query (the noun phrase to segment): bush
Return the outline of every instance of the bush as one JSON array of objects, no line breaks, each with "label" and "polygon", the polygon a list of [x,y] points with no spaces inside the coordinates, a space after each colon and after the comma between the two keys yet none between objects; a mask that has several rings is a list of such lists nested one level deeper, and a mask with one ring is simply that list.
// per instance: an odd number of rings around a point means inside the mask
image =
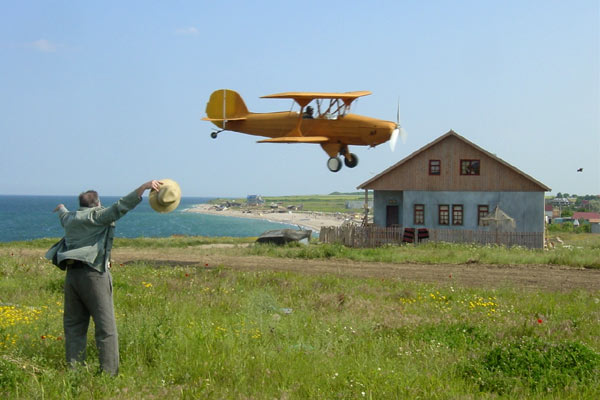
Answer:
[{"label": "bush", "polygon": [[551,392],[563,389],[574,384],[585,384],[594,381],[600,372],[600,355],[582,343],[574,342],[550,343],[536,337],[523,337],[515,341],[495,346],[481,358],[473,361],[463,369],[464,376],[476,383],[482,391],[495,392],[501,394],[509,393],[516,388],[521,387],[536,392]]},{"label": "bush", "polygon": [[575,227],[572,222],[565,222],[561,224],[551,224],[547,225],[548,232],[563,232],[584,233],[591,233],[591,225],[587,223],[582,223],[579,227]]}]

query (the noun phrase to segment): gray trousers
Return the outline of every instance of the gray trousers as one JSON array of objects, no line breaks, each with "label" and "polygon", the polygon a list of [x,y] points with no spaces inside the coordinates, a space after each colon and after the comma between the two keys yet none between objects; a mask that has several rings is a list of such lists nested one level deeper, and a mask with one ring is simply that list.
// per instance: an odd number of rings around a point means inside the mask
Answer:
[{"label": "gray trousers", "polygon": [[117,375],[119,366],[119,355],[117,329],[114,313],[112,287],[112,278],[109,271],[101,273],[87,266],[67,270],[64,291],[64,322],[66,357],[67,363],[73,366],[77,363],[84,363],[86,356],[87,334],[90,316],[94,319],[96,345],[98,349],[100,365],[102,370],[112,375]]}]

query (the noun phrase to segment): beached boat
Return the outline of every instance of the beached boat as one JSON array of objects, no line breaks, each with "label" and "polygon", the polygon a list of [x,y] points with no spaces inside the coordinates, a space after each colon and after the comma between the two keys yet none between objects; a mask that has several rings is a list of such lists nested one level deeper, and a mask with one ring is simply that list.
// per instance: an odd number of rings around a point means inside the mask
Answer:
[{"label": "beached boat", "polygon": [[262,234],[258,237],[257,242],[262,243],[266,243],[285,244],[289,242],[296,241],[304,244],[308,244],[310,240],[312,234],[312,230],[307,230],[299,229],[301,230],[287,229],[282,229],[278,230],[273,230],[267,231]]}]

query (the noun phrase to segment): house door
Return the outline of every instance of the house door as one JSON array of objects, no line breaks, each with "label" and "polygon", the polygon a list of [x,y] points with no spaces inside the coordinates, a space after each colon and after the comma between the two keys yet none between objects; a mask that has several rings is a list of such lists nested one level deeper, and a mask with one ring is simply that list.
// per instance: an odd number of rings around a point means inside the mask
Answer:
[{"label": "house door", "polygon": [[387,206],[386,207],[386,227],[389,227],[393,225],[398,225],[399,223],[399,206],[397,205],[389,205]]}]

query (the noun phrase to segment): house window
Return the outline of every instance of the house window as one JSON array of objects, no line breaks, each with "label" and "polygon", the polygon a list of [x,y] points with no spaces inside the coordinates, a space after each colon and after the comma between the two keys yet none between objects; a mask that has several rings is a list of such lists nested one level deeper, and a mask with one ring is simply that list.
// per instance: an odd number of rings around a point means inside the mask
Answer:
[{"label": "house window", "polygon": [[453,205],[452,208],[452,225],[463,225],[463,206],[461,205]]},{"label": "house window", "polygon": [[439,160],[429,160],[429,175],[440,175],[441,173],[441,161]]},{"label": "house window", "polygon": [[460,174],[463,175],[480,175],[480,160],[461,160],[460,163]]},{"label": "house window", "polygon": [[424,205],[422,204],[415,204],[414,207],[414,225],[423,225],[424,223]]},{"label": "house window", "polygon": [[488,222],[486,221],[482,221],[482,218],[486,217],[489,213],[489,206],[487,205],[478,205],[478,225],[481,226],[488,226]]},{"label": "house window", "polygon": [[438,213],[439,225],[449,225],[449,205],[439,205],[438,209]]}]

